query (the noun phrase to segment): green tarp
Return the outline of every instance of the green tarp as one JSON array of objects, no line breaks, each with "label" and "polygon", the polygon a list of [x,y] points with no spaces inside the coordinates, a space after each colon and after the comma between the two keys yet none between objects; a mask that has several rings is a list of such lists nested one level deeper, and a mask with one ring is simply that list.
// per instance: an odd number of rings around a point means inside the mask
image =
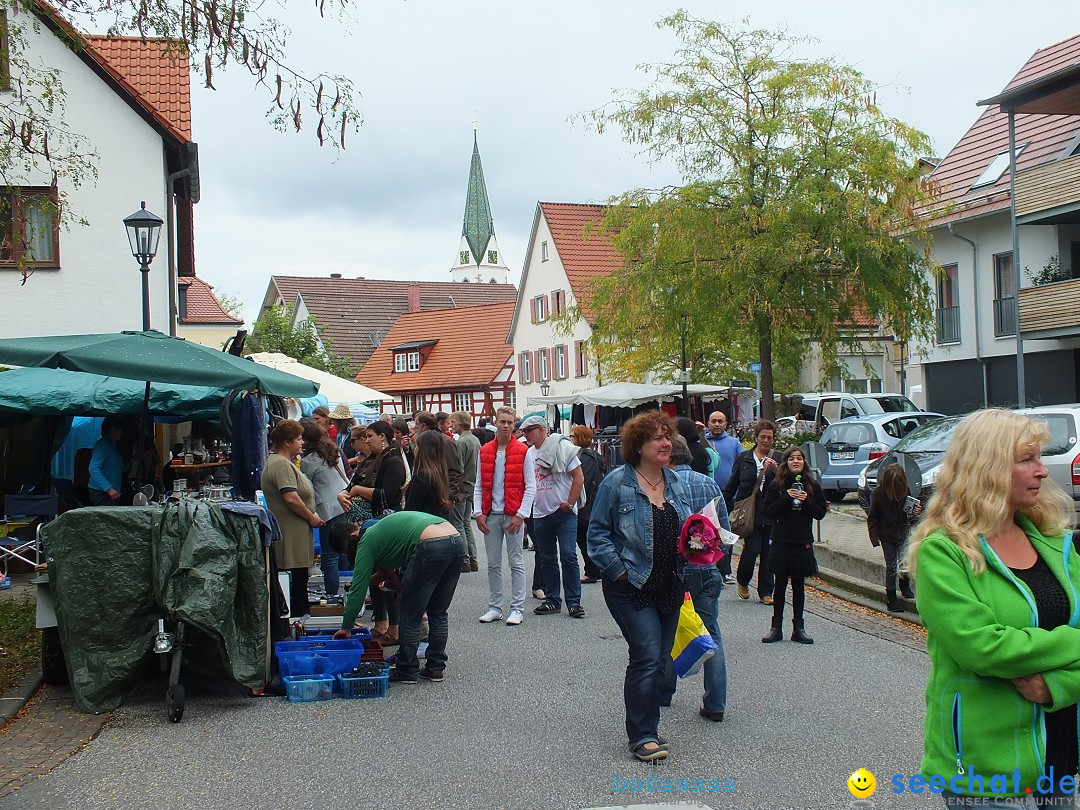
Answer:
[{"label": "green tarp", "polygon": [[262,688],[268,636],[264,554],[256,518],[225,512],[217,505],[183,500],[160,507],[102,507],[69,511],[45,526],[42,531],[60,638],[74,695],[81,710],[96,713],[113,710],[142,675],[151,657],[159,617],[186,623],[185,661],[195,661],[251,689]]},{"label": "green tarp", "polygon": [[[37,415],[84,416],[99,416],[142,413],[146,383],[134,380],[48,368],[19,368],[0,373],[0,413],[32,413]],[[219,417],[221,404],[228,393],[228,389],[165,383],[151,383],[149,415],[216,421]]]},{"label": "green tarp", "polygon": [[239,358],[186,340],[150,331],[2,339],[0,343],[0,363],[16,366],[56,368],[135,380],[216,387],[234,390],[258,390],[264,394],[302,398],[314,396],[319,387],[311,381]]}]

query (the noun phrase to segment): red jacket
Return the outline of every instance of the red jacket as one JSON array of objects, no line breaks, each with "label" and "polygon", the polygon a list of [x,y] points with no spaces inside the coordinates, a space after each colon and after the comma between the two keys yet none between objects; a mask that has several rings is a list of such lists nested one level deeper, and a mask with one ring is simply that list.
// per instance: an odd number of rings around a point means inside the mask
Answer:
[{"label": "red jacket", "polygon": [[[506,456],[504,476],[504,514],[514,516],[521,505],[525,492],[524,469],[524,462],[528,447],[512,438],[506,448]],[[496,456],[498,448],[498,441],[491,441],[480,447],[480,471],[482,490],[482,511],[484,515],[490,514],[492,507],[492,490]]]}]

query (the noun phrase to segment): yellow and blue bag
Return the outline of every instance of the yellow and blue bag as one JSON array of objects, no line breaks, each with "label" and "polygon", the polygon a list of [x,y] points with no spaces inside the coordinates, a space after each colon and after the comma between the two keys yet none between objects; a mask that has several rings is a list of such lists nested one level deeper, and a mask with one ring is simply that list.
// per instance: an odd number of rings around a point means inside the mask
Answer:
[{"label": "yellow and blue bag", "polygon": [[717,646],[694,608],[691,596],[687,591],[680,612],[679,621],[671,654],[675,671],[679,678],[689,677],[697,673],[704,662],[715,655]]}]

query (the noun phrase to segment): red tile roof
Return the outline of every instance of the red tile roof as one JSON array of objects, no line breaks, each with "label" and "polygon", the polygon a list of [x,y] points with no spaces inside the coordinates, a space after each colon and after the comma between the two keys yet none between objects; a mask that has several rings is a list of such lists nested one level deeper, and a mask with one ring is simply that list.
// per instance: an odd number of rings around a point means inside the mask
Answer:
[{"label": "red tile roof", "polygon": [[575,298],[581,306],[588,321],[590,317],[589,302],[592,296],[594,282],[598,279],[609,275],[624,265],[624,258],[612,244],[609,233],[599,228],[609,207],[601,205],[540,202],[540,207],[550,230],[561,261],[569,280]]},{"label": "red tile roof", "polygon": [[189,61],[187,54],[179,51],[177,46],[160,39],[142,39],[138,37],[113,37],[86,35],[88,47],[132,89],[137,99],[168,126],[180,141],[192,141]]},{"label": "red tile roof", "polygon": [[[937,225],[1009,209],[1009,174],[1007,169],[995,183],[972,190],[972,186],[995,156],[1008,151],[1008,116],[995,105],[984,110],[978,119],[929,176],[939,188],[937,202],[926,212]],[[1080,129],[1080,116],[1063,116],[1019,114],[1015,116],[1016,144],[1026,146],[1017,158],[1017,173],[1066,157],[1064,151]],[[1080,59],[1080,34],[1035,52],[1008,85],[1006,89],[1035,80],[1077,63]]]},{"label": "red tile roof", "polygon": [[[501,284],[389,280],[272,276],[271,281],[287,306],[292,306],[301,293],[306,307],[330,341],[330,351],[337,356],[349,359],[358,368],[362,368],[398,318],[408,310],[408,288],[414,284],[420,287],[420,310],[427,311],[516,301],[517,291],[513,284]],[[498,335],[500,344],[505,335]]]},{"label": "red tile roof", "polygon": [[213,292],[213,287],[204,281],[194,276],[190,276],[179,279],[178,286],[187,288],[186,299],[186,316],[180,319],[181,324],[212,324],[235,325],[243,323],[242,319],[233,316],[226,312]]},{"label": "red tile roof", "polygon": [[[388,393],[445,390],[473,390],[492,383],[510,359],[513,349],[503,339],[508,332],[516,303],[509,301],[504,303],[402,314],[356,378],[358,382]],[[422,341],[438,341],[418,372],[395,373],[393,346]]]}]

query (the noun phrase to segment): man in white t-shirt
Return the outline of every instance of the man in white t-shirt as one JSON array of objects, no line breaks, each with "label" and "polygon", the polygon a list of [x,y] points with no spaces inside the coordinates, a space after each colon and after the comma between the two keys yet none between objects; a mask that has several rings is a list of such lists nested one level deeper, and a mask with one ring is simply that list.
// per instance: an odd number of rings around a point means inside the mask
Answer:
[{"label": "man in white t-shirt", "polygon": [[533,415],[522,421],[521,428],[530,447],[528,454],[535,468],[536,488],[532,509],[534,540],[543,575],[545,601],[533,611],[538,615],[548,615],[561,612],[560,592],[564,595],[569,616],[583,619],[586,613],[580,604],[581,587],[576,540],[577,532],[576,510],[584,485],[584,477],[577,454],[579,449],[567,438],[558,434],[549,434],[546,420],[541,416]]}]

